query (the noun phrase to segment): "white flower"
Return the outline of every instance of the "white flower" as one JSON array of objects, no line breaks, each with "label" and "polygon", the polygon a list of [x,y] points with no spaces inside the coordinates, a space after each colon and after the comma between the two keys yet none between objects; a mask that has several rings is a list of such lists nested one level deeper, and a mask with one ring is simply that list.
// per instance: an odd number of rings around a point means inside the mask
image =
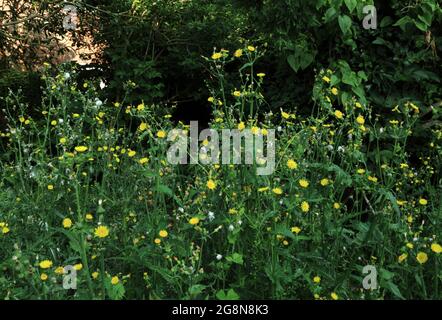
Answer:
[{"label": "white flower", "polygon": [[215,217],[215,214],[213,212],[209,211],[208,214],[208,218],[211,222]]},{"label": "white flower", "polygon": [[181,207],[179,207],[178,210],[179,211],[182,213],[184,213],[184,209]]},{"label": "white flower", "polygon": [[100,88],[103,89],[107,86],[106,85],[103,81],[102,79],[100,82]]},{"label": "white flower", "polygon": [[234,227],[231,223],[228,228],[229,231],[233,231],[234,229]]},{"label": "white flower", "polygon": [[337,152],[344,152],[345,151],[345,147],[341,146],[339,146],[337,150],[339,151]]},{"label": "white flower", "polygon": [[102,104],[103,104],[101,100],[97,99],[96,98],[95,105],[98,107],[102,106]]},{"label": "white flower", "polygon": [[282,127],[280,126],[278,126],[277,129],[278,132],[281,132],[282,131]]},{"label": "white flower", "polygon": [[66,80],[70,79],[71,75],[70,77],[70,73],[66,72],[65,74],[64,72],[64,79]]},{"label": "white flower", "polygon": [[237,222],[239,226],[240,225],[242,224],[242,220],[240,220]]},{"label": "white flower", "polygon": [[330,151],[333,151],[334,148],[333,145],[329,145],[331,144],[327,145],[327,149]]},{"label": "white flower", "polygon": [[224,257],[220,254],[217,254],[216,257],[217,260],[220,260]]}]

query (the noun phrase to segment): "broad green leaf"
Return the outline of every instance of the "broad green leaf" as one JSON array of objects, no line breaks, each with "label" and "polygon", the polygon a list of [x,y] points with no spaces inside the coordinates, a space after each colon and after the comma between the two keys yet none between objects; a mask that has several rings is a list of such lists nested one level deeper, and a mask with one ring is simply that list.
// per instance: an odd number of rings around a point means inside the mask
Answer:
[{"label": "broad green leaf", "polygon": [[344,35],[348,33],[349,32],[352,25],[352,20],[349,16],[345,15],[342,15],[338,17],[338,22],[342,32]]}]

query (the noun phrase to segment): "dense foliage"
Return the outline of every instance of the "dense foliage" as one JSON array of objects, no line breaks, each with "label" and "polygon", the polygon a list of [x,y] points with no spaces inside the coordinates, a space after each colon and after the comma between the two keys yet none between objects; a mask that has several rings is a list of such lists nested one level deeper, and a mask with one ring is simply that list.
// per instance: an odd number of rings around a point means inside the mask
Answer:
[{"label": "dense foliage", "polygon": [[[64,1],[29,1],[24,9],[35,13],[23,21],[20,13],[2,10],[0,72],[0,241],[0,297],[10,299],[44,298],[49,299],[85,298],[136,299],[180,298],[241,299],[441,299],[442,173],[442,59],[442,11],[440,1],[275,0],[103,1],[88,0],[73,2],[78,8],[79,28],[68,33],[80,44],[88,36],[101,51],[91,66],[59,65],[45,56],[36,58],[42,44],[22,38],[23,30],[41,30],[43,16],[58,17]],[[255,165],[171,165],[165,158],[170,145],[166,135],[174,128],[188,129],[188,120],[200,120],[201,127],[251,129],[255,136],[267,136],[270,129],[277,129],[275,173],[268,176],[256,176]],[[373,290],[363,289],[364,266],[376,266],[379,286]],[[64,266],[74,265],[78,278],[77,290],[63,290]],[[365,29],[362,24],[367,15],[363,7],[374,4],[377,11],[377,29]],[[63,34],[62,17],[44,22],[52,38]]]}]

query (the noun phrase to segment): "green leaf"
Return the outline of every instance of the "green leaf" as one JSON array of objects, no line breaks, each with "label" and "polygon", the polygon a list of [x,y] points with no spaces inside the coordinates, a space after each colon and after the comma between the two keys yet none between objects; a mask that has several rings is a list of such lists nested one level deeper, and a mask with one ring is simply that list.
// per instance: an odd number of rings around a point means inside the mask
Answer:
[{"label": "green leaf", "polygon": [[338,21],[340,27],[342,32],[344,35],[347,34],[350,30],[352,24],[352,20],[349,16],[345,15],[341,16],[339,16]]},{"label": "green leaf", "polygon": [[233,253],[231,256],[226,257],[226,259],[227,261],[242,265],[243,263],[243,256],[241,254],[237,253]]},{"label": "green leaf", "polygon": [[173,192],[168,186],[164,185],[158,185],[155,190],[161,193],[167,194],[168,195],[172,197],[173,196]]},{"label": "green leaf", "polygon": [[345,3],[350,12],[351,14],[357,5],[357,0],[344,0]]},{"label": "green leaf", "polygon": [[240,297],[239,296],[233,289],[229,289],[227,293],[227,295],[224,290],[221,290],[216,293],[216,295],[217,299],[222,300],[239,300]]},{"label": "green leaf", "polygon": [[412,20],[409,16],[405,16],[397,21],[393,26],[399,26],[404,32],[405,30],[405,26],[410,23],[413,23],[413,18]]}]

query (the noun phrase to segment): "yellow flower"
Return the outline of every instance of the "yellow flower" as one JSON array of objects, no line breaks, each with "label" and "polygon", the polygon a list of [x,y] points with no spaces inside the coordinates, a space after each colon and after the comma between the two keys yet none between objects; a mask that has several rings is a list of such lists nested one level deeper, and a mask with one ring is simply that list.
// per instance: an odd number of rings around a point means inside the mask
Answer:
[{"label": "yellow flower", "polygon": [[337,110],[334,112],[335,117],[339,119],[343,119],[344,117],[344,115],[341,111]]},{"label": "yellow flower", "polygon": [[325,75],[322,79],[324,82],[329,83],[331,82],[330,78],[326,76]]},{"label": "yellow flower", "polygon": [[236,209],[232,208],[230,209],[229,209],[228,213],[234,215],[232,214],[237,214],[238,212]]},{"label": "yellow flower", "polygon": [[208,102],[212,102],[210,103],[214,102],[214,97],[209,97],[208,100]]},{"label": "yellow flower", "polygon": [[145,107],[144,103],[142,103],[138,105],[137,108],[138,111],[142,111],[146,108]]},{"label": "yellow flower", "polygon": [[243,50],[241,49],[239,49],[235,51],[234,56],[238,58],[242,56],[243,52]]},{"label": "yellow flower", "polygon": [[159,235],[160,237],[164,238],[168,236],[168,232],[165,230],[160,230]]},{"label": "yellow flower", "polygon": [[46,281],[48,279],[48,275],[46,273],[42,273],[40,277],[40,278],[42,281]]},{"label": "yellow flower", "polygon": [[209,179],[206,184],[207,188],[210,190],[212,190],[216,189],[216,183],[211,179]]},{"label": "yellow flower", "polygon": [[250,52],[254,52],[255,51],[255,47],[253,46],[248,46],[247,48]]},{"label": "yellow flower", "polygon": [[320,283],[321,282],[321,278],[319,276],[315,276],[313,279],[313,282],[316,283]]},{"label": "yellow flower", "polygon": [[428,201],[426,199],[422,198],[419,199],[419,204],[424,206],[428,204]]},{"label": "yellow flower", "polygon": [[143,122],[139,125],[139,128],[137,128],[141,131],[143,131],[147,130],[148,126],[147,123]]},{"label": "yellow flower", "polygon": [[166,137],[166,132],[162,130],[161,130],[157,132],[157,137],[162,139]]},{"label": "yellow flower", "polygon": [[408,255],[409,254],[404,253],[398,257],[398,262],[401,263],[406,259],[407,259]]},{"label": "yellow flower", "polygon": [[53,264],[51,260],[44,260],[42,261],[41,261],[39,265],[40,267],[40,268],[44,269],[48,269],[48,268],[52,267]]},{"label": "yellow flower", "polygon": [[340,203],[336,202],[333,204],[334,209],[340,209],[341,207]]},{"label": "yellow flower", "polygon": [[74,265],[74,269],[77,271],[79,271],[83,269],[83,267],[82,263],[79,263]]},{"label": "yellow flower", "polygon": [[189,220],[189,224],[194,225],[198,224],[200,220],[198,217],[194,217]]},{"label": "yellow flower", "polygon": [[302,229],[296,226],[294,227],[292,227],[291,230],[293,233],[299,234],[302,230]]},{"label": "yellow flower", "polygon": [[264,73],[259,73],[256,75],[260,78],[264,78],[266,74]]},{"label": "yellow flower", "polygon": [[309,182],[305,179],[301,179],[300,181],[299,179],[299,185],[304,188],[307,188],[309,186]]},{"label": "yellow flower", "polygon": [[2,233],[5,234],[6,234],[10,232],[10,230],[7,226],[3,226],[5,227],[2,227]]},{"label": "yellow flower", "polygon": [[423,252],[419,252],[416,257],[417,261],[421,264],[423,264],[427,262],[428,260],[428,256],[427,254]]},{"label": "yellow flower", "polygon": [[334,292],[331,293],[331,298],[334,300],[338,300],[339,298],[339,296]]},{"label": "yellow flower", "polygon": [[47,186],[48,191],[49,190],[53,190],[54,188],[54,186],[50,184],[50,185]]},{"label": "yellow flower", "polygon": [[136,151],[131,150],[128,152],[128,156],[130,157],[134,157],[136,155]]},{"label": "yellow flower", "polygon": [[64,273],[64,268],[61,266],[60,266],[56,268],[54,272],[59,275],[65,274]]},{"label": "yellow flower", "polygon": [[259,134],[260,129],[258,127],[254,126],[251,128],[251,131],[254,136],[255,135]]},{"label": "yellow flower", "polygon": [[80,152],[78,153],[82,153],[88,150],[88,147],[84,146],[77,146],[76,148],[75,146],[75,151]]},{"label": "yellow flower", "polygon": [[366,172],[365,169],[361,169],[363,168],[357,170],[358,175],[359,174],[364,174]]},{"label": "yellow flower", "polygon": [[258,189],[258,192],[264,192],[270,189],[268,188],[270,187],[262,187]]},{"label": "yellow flower", "polygon": [[142,158],[139,160],[139,163],[143,165],[144,164],[145,164],[150,160],[146,157]]},{"label": "yellow flower", "polygon": [[407,248],[412,249],[414,248],[414,245],[411,243],[407,243],[406,246]]},{"label": "yellow flower", "polygon": [[321,180],[320,183],[322,186],[326,186],[329,185],[330,181],[326,178],[325,178]]},{"label": "yellow flower", "polygon": [[289,119],[290,118],[290,114],[283,111],[282,110],[281,114],[284,119]]},{"label": "yellow flower", "polygon": [[361,125],[365,124],[365,120],[363,116],[361,115],[360,115],[356,118],[356,122]]},{"label": "yellow flower", "polygon": [[377,177],[369,176],[368,175],[368,180],[374,182],[375,184],[378,180],[378,178]]},{"label": "yellow flower", "polygon": [[113,285],[117,285],[119,282],[119,280],[118,276],[115,276],[111,278],[111,284]]},{"label": "yellow flower", "polygon": [[294,160],[290,159],[287,162],[287,167],[292,170],[297,169],[298,167],[298,165]]},{"label": "yellow flower", "polygon": [[240,122],[238,125],[238,130],[242,131],[243,130],[245,129],[245,125],[244,122]]},{"label": "yellow flower", "polygon": [[222,56],[222,53],[214,53],[211,58],[214,60],[218,60],[218,59],[222,58],[223,54]]},{"label": "yellow flower", "polygon": [[239,91],[234,91],[233,94],[235,97],[241,97],[241,92]]},{"label": "yellow flower", "polygon": [[69,218],[65,218],[64,220],[63,218],[62,224],[64,228],[68,229],[72,227],[72,220]]},{"label": "yellow flower", "polygon": [[97,279],[99,275],[99,272],[96,271],[91,274],[91,275],[93,279]]},{"label": "yellow flower", "polygon": [[301,210],[305,213],[309,212],[310,208],[309,203],[305,201],[304,200],[301,204]]},{"label": "yellow flower", "polygon": [[65,144],[67,141],[67,139],[63,137],[64,138],[60,138],[60,140],[59,140],[61,144]]},{"label": "yellow flower", "polygon": [[332,88],[331,93],[332,91],[332,94],[336,96],[336,94],[337,96],[339,92],[337,88],[333,87],[335,88]]},{"label": "yellow flower", "polygon": [[161,243],[161,239],[157,238],[155,238],[154,241],[155,244],[159,245]]},{"label": "yellow flower", "polygon": [[104,238],[108,236],[109,234],[109,229],[105,226],[98,226],[95,230],[94,232],[95,236],[99,237],[100,238]]},{"label": "yellow flower", "polygon": [[277,195],[281,195],[283,192],[284,191],[280,188],[278,187],[273,189],[272,188],[273,193],[275,193]]},{"label": "yellow flower", "polygon": [[85,219],[89,221],[93,220],[93,215],[91,214],[86,214],[85,218],[87,218]]},{"label": "yellow flower", "polygon": [[52,120],[51,123],[52,126],[56,126],[57,125],[57,121],[56,120]]},{"label": "yellow flower", "polygon": [[433,243],[431,246],[431,250],[436,253],[438,254],[442,252],[442,246],[437,243]]}]

